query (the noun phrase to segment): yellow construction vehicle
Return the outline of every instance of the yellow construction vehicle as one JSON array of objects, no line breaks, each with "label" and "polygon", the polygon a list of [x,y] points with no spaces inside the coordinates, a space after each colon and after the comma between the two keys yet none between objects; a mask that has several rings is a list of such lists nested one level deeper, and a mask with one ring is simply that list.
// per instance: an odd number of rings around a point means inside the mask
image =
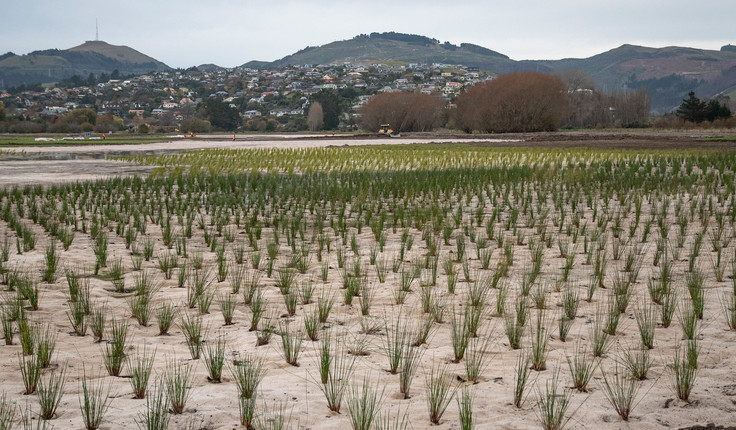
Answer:
[{"label": "yellow construction vehicle", "polygon": [[392,137],[397,137],[401,136],[397,133],[394,133],[394,131],[391,127],[390,124],[381,124],[378,132],[379,136]]}]

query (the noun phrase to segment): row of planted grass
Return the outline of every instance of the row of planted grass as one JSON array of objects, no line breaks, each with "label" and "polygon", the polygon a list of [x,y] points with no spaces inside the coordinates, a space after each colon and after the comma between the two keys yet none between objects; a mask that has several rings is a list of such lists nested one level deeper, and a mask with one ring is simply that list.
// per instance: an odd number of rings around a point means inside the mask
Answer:
[{"label": "row of planted grass", "polygon": [[257,171],[294,173],[329,172],[341,172],[361,170],[386,171],[422,169],[468,169],[507,166],[522,166],[533,167],[540,166],[555,167],[578,164],[581,169],[589,163],[617,163],[623,160],[634,160],[638,163],[646,163],[645,158],[650,158],[654,164],[659,157],[676,158],[687,163],[685,167],[697,161],[700,156],[707,156],[717,152],[669,150],[638,151],[634,150],[607,150],[580,148],[560,149],[479,146],[464,144],[424,144],[420,145],[396,145],[281,149],[269,148],[247,149],[211,149],[159,155],[139,155],[119,157],[126,160],[163,167],[162,172],[180,172],[184,169],[191,174],[207,173],[212,174]]},{"label": "row of planted grass", "polygon": [[[613,409],[626,421],[650,369],[663,367],[648,351],[683,335],[686,341],[672,353],[670,380],[678,398],[688,401],[697,372],[704,327],[715,324],[734,330],[736,283],[728,289],[726,270],[734,265],[732,241],[736,216],[732,154],[709,153],[682,154],[555,152],[492,151],[485,167],[462,168],[473,159],[457,147],[426,155],[430,148],[374,154],[340,148],[320,153],[332,171],[311,173],[307,164],[291,165],[276,150],[264,154],[278,164],[264,169],[295,173],[188,174],[109,180],[60,186],[7,189],[0,192],[2,219],[8,227],[0,270],[8,290],[4,297],[3,327],[6,344],[17,335],[23,349],[18,362],[27,392],[45,371],[36,363],[53,361],[46,352],[58,339],[37,328],[53,322],[33,320],[33,308],[43,308],[44,285],[55,285],[65,256],[56,246],[73,250],[75,237],[89,238],[92,268],[65,266],[67,327],[78,337],[86,337],[88,327],[102,345],[101,358],[111,378],[122,376],[126,363],[135,395],[154,399],[141,406],[139,423],[167,422],[167,404],[173,414],[182,413],[192,385],[194,363],[203,362],[210,383],[221,382],[225,365],[238,393],[240,424],[259,427],[270,414],[255,404],[258,385],[267,372],[262,349],[242,360],[225,359],[226,344],[238,341],[210,333],[217,318],[230,326],[241,308],[254,345],[268,346],[275,334],[285,363],[307,367],[331,411],[340,411],[344,399],[353,428],[369,428],[365,422],[383,423],[385,428],[408,428],[408,416],[381,412],[387,393],[397,387],[404,399],[425,397],[429,423],[439,423],[457,394],[458,418],[466,429],[473,424],[473,397],[492,388],[480,378],[488,369],[488,352],[514,358],[513,405],[522,407],[537,371],[536,411],[543,428],[560,428],[568,419],[574,391],[585,392],[593,374],[601,372],[602,391]],[[191,360],[182,365],[169,360],[155,385],[155,398],[145,396],[156,353],[129,354],[128,325],[149,326],[158,323],[150,335],[166,334],[174,324],[180,329]],[[383,389],[373,378],[351,386],[348,378],[363,369],[365,354],[383,354],[389,375]],[[566,343],[579,316],[592,320],[588,336],[574,335],[574,351],[556,346],[568,366],[549,363],[553,340]],[[101,276],[124,301],[109,307],[90,301],[90,276]],[[41,279],[21,262],[37,243],[45,243]],[[41,404],[52,405],[63,393],[63,377],[47,372],[52,387],[38,396]],[[618,326],[627,316],[636,320],[635,346],[614,350],[613,344],[632,340]],[[342,331],[329,327],[349,317],[352,308],[360,313],[354,325]],[[300,353],[312,344],[320,359],[314,365],[300,360]],[[419,370],[424,374],[424,393],[410,389]],[[450,347],[447,360],[425,353],[441,346]],[[412,164],[406,159],[420,159],[422,170],[391,171]],[[285,424],[288,416],[280,406],[273,411]],[[257,170],[253,159],[235,170]],[[575,390],[562,388],[560,377],[569,378]],[[200,152],[203,166],[213,160],[209,152]],[[191,166],[186,158],[169,167]],[[669,328],[675,315],[681,331]],[[182,289],[164,292],[163,284]],[[109,236],[120,239],[112,250]],[[211,313],[213,302],[222,316]]]}]

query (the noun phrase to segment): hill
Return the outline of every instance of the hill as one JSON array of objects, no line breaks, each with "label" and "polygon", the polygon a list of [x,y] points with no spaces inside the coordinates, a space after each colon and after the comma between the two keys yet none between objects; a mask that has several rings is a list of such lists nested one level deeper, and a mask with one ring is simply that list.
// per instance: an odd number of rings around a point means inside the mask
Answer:
[{"label": "hill", "polygon": [[[726,45],[719,50],[706,50],[684,47],[653,48],[626,44],[603,53],[586,58],[570,58],[559,60],[530,60],[516,61],[503,54],[484,47],[468,43],[457,45],[420,35],[390,32],[363,34],[348,40],[337,41],[320,46],[311,46],[273,62],[253,61],[243,64],[244,67],[263,69],[288,65],[358,63],[366,64],[379,63],[389,64],[432,63],[458,64],[498,74],[529,70],[552,73],[570,69],[584,70],[592,77],[598,88],[608,91],[645,88],[651,96],[651,109],[657,113],[667,112],[677,107],[690,91],[695,91],[699,98],[711,98],[721,94],[728,95],[736,102],[736,46]],[[117,46],[99,41],[93,41],[65,50],[54,49],[34,52],[26,55],[16,55],[11,52],[0,55],[0,87],[10,87],[26,84],[53,82],[76,75],[85,77],[91,74],[111,73],[116,69],[122,74],[139,74],[170,69],[167,65],[126,46]],[[217,70],[218,66],[211,64],[197,66],[202,70]]]},{"label": "hill", "polygon": [[588,72],[599,87],[610,91],[614,90],[646,88],[651,96],[653,110],[662,113],[677,107],[691,90],[703,97],[709,98],[721,94],[727,94],[736,87],[736,53],[728,44],[719,51],[680,47],[651,48],[626,44],[609,51],[585,59],[568,59],[549,61],[538,61],[534,64],[542,64],[554,70],[577,69]]},{"label": "hill", "polygon": [[499,73],[506,73],[514,71],[536,69],[537,65],[517,62],[500,53],[474,44],[464,43],[459,46],[423,36],[390,32],[388,33],[374,33],[360,35],[348,40],[337,41],[318,47],[307,47],[293,54],[272,62],[252,61],[243,65],[244,67],[265,68],[289,65],[345,63],[345,62],[369,64],[374,63],[436,63],[459,64]]},{"label": "hill", "polygon": [[111,74],[115,69],[122,74],[141,74],[153,71],[161,71],[170,69],[166,64],[126,46],[118,46],[99,41],[89,41],[81,45],[65,50],[53,49],[32,52],[26,55],[17,55],[10,53],[0,56],[0,78],[6,87],[29,84],[53,82],[76,75],[85,77],[92,73],[96,75],[103,73]]},{"label": "hill", "polygon": [[650,93],[652,111],[660,113],[667,112],[678,106],[692,89],[701,97],[710,98],[720,94],[731,95],[736,101],[736,47],[727,44],[719,51],[680,47],[651,48],[626,44],[606,52],[588,58],[553,60],[532,60],[516,61],[498,52],[476,45],[463,43],[458,46],[423,36],[389,32],[360,35],[348,40],[338,41],[316,47],[308,47],[274,62],[251,61],[243,66],[254,68],[268,68],[289,65],[346,63],[437,63],[460,64],[500,74],[516,71],[531,70],[550,73],[571,69],[580,69],[590,74],[598,87],[607,91],[646,88]]}]

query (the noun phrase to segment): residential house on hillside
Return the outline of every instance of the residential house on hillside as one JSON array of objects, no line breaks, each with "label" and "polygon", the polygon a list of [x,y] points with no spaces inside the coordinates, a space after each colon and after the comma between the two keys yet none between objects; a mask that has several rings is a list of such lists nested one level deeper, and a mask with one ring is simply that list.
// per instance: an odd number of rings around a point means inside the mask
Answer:
[{"label": "residential house on hillside", "polygon": [[269,114],[272,116],[277,117],[288,116],[299,115],[303,115],[305,110],[301,109],[276,108],[278,109],[274,109],[270,110]]}]

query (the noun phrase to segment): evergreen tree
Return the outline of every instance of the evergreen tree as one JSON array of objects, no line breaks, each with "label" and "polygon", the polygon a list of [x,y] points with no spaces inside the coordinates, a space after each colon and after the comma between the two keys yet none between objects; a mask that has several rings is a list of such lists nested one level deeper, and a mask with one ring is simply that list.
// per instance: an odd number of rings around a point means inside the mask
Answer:
[{"label": "evergreen tree", "polygon": [[679,107],[676,112],[677,116],[687,121],[698,123],[705,121],[713,121],[717,119],[726,119],[731,117],[731,112],[728,106],[728,102],[722,104],[720,101],[715,99],[707,101],[695,97],[694,92],[691,91],[688,96]]},{"label": "evergreen tree", "polygon": [[676,111],[676,115],[684,120],[699,123],[706,119],[707,103],[696,97],[693,91],[690,91],[687,99],[684,99],[683,102]]},{"label": "evergreen tree", "polygon": [[710,100],[707,104],[706,115],[707,121],[713,121],[717,119],[726,119],[731,117],[732,113],[729,108],[726,104],[722,104],[716,100]]},{"label": "evergreen tree", "polygon": [[228,131],[232,131],[238,128],[240,118],[237,109],[231,107],[228,103],[216,98],[209,98],[204,100],[200,107],[204,117],[210,122],[212,126],[220,130]]}]

